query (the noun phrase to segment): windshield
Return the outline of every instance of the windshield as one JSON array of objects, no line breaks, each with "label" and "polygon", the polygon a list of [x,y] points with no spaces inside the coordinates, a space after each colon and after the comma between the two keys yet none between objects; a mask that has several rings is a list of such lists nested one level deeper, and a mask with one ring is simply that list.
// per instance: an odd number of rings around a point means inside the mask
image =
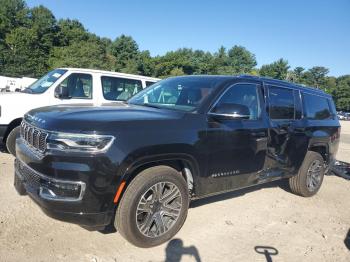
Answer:
[{"label": "windshield", "polygon": [[52,71],[51,71],[45,75],[28,87],[21,92],[30,93],[36,94],[43,93],[57,81],[63,74],[67,72],[67,70],[61,69],[56,69]]},{"label": "windshield", "polygon": [[165,108],[186,111],[192,111],[196,109],[210,93],[214,89],[216,82],[215,78],[193,77],[179,77],[177,78],[171,78],[155,83],[132,97],[128,102],[131,104],[149,106],[159,108]]}]

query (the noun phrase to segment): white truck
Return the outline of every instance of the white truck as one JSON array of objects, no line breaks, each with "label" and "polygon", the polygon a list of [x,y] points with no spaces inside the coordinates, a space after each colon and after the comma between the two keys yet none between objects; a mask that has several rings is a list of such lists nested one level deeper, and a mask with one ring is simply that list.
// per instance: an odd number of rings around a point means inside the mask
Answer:
[{"label": "white truck", "polygon": [[144,88],[158,81],[160,79],[149,77],[113,72],[87,69],[73,68],[58,68],[48,73],[21,92],[9,93],[0,93],[0,145],[5,145],[9,152],[15,155],[15,141],[19,132],[19,128],[23,115],[30,110],[39,107],[61,104],[72,104],[87,103],[97,105],[114,101],[124,101]]},{"label": "white truck", "polygon": [[0,92],[11,92],[20,91],[24,89],[29,86],[37,80],[38,79],[26,77],[19,78],[15,78],[3,76],[0,76]]}]

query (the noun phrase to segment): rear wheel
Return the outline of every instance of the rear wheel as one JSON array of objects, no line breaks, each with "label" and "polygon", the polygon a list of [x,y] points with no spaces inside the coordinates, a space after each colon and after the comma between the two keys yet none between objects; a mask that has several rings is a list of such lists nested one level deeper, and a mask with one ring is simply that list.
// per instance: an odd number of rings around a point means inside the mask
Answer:
[{"label": "rear wheel", "polygon": [[20,131],[20,127],[18,126],[14,128],[13,128],[8,135],[6,141],[6,147],[9,153],[10,153],[14,156],[16,156],[16,149],[15,145],[16,143],[16,139],[19,135]]},{"label": "rear wheel", "polygon": [[173,237],[181,228],[186,218],[189,202],[189,196],[186,181],[175,169],[165,166],[156,166],[140,172],[127,188],[121,200],[116,214],[115,223],[117,229],[123,237],[136,246],[141,247],[150,247],[162,244]]},{"label": "rear wheel", "polygon": [[322,184],[325,170],[323,157],[317,152],[309,151],[306,155],[302,165],[299,170],[297,175],[289,179],[289,184],[292,192],[305,197],[309,197],[315,195],[319,190]]}]

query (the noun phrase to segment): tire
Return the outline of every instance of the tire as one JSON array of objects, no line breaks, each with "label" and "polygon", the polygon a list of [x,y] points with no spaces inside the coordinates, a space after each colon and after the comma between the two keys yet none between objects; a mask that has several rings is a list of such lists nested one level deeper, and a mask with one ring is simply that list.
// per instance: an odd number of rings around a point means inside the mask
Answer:
[{"label": "tire", "polygon": [[9,153],[16,157],[16,139],[19,135],[20,131],[20,126],[16,126],[18,127],[13,128],[9,134],[8,135],[6,139],[6,147]]},{"label": "tire", "polygon": [[[162,244],[170,239],[180,230],[186,219],[189,203],[189,194],[186,181],[176,170],[167,166],[156,166],[145,170],[138,174],[131,182],[125,191],[117,209],[114,223],[116,228],[125,239],[137,247],[147,248]],[[159,201],[153,199],[157,198],[155,192],[156,187],[162,194]],[[176,215],[166,215],[166,212],[174,212],[176,208]],[[162,223],[156,223],[156,221],[162,221]],[[144,226],[147,224],[151,226]]]},{"label": "tire", "polygon": [[[310,197],[316,194],[319,190],[322,184],[325,172],[324,161],[323,157],[319,153],[311,151],[308,151],[302,164],[297,175],[289,179],[289,183],[291,191],[296,194],[305,197]],[[312,168],[316,168],[313,170],[319,170],[311,173]],[[315,174],[313,178],[311,178],[313,173]]]}]

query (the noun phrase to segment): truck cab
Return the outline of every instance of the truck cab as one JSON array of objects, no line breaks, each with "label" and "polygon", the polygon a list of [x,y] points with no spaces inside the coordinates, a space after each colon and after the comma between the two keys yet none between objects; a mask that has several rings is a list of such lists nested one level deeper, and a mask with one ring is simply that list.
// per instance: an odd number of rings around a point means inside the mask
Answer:
[{"label": "truck cab", "polygon": [[0,93],[0,144],[5,145],[7,149],[10,153],[15,154],[15,140],[19,130],[19,126],[25,113],[32,109],[40,107],[61,104],[84,104],[99,105],[113,101],[124,101],[144,88],[160,80],[156,78],[113,72],[87,69],[71,68],[58,68],[48,73],[21,92]]}]

